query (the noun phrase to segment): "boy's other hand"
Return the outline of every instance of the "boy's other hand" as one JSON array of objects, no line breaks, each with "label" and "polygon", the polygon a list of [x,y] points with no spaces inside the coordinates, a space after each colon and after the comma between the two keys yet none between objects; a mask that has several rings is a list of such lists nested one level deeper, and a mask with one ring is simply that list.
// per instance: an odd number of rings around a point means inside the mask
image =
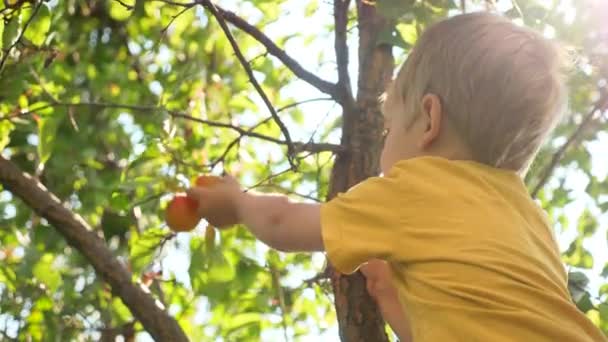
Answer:
[{"label": "boy's other hand", "polygon": [[382,260],[374,259],[361,266],[360,270],[366,278],[366,283],[367,289],[370,295],[376,302],[384,319],[391,327],[402,342],[412,342],[412,334],[409,323],[408,317],[400,302],[398,292],[392,281],[391,271],[388,263]]},{"label": "boy's other hand", "polygon": [[239,210],[239,200],[244,195],[237,180],[230,176],[224,176],[219,183],[206,187],[192,187],[187,192],[188,196],[194,199],[198,202],[198,213],[212,225],[219,228],[225,228],[240,223]]},{"label": "boy's other hand", "polygon": [[397,300],[398,298],[398,292],[392,282],[390,268],[387,262],[379,259],[373,259],[360,267],[360,270],[366,278],[366,284],[368,292],[376,301],[380,301],[384,299]]}]

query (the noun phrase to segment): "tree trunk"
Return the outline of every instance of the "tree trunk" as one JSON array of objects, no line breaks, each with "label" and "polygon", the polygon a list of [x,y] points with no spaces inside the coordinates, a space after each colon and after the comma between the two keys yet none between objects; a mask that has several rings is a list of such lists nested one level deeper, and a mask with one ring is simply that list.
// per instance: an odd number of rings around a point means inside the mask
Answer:
[{"label": "tree trunk", "polygon": [[[346,147],[346,152],[338,154],[332,171],[329,198],[331,198],[363,180],[379,174],[379,157],[382,146],[381,134],[383,127],[383,121],[378,104],[378,99],[392,75],[394,64],[391,46],[377,43],[379,33],[391,23],[380,15],[374,6],[363,1],[357,0],[359,39],[359,63],[358,90],[356,103],[343,102],[343,126],[342,145]],[[367,341],[388,341],[383,320],[378,309],[366,290],[364,277],[359,273],[348,276],[333,271],[331,276],[341,340],[346,342]],[[338,53],[338,70],[344,67]],[[340,34],[337,28],[336,35]],[[343,83],[341,78],[339,84]]]}]

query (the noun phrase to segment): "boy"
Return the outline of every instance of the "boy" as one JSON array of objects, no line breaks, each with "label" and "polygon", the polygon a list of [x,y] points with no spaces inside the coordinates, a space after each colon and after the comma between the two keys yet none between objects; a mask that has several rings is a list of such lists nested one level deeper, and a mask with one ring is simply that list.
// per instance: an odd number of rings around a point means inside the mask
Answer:
[{"label": "boy", "polygon": [[380,259],[387,262],[394,287],[386,280],[384,264],[376,260],[364,268],[372,294],[377,300],[386,319],[403,341],[605,341],[605,337],[572,303],[567,288],[567,277],[547,219],[528,194],[522,179],[542,142],[554,126],[564,106],[566,97],[558,49],[538,34],[492,14],[476,13],[451,18],[432,26],[421,37],[386,94],[383,109],[387,124],[385,146],[381,158],[382,177],[371,177],[325,204],[292,203],[284,196],[243,193],[234,178],[227,177],[216,187],[191,189],[188,194],[199,200],[201,213],[211,224],[222,227],[243,223],[263,242],[281,251],[326,251],[331,263],[342,273],[352,273],[369,260]]}]

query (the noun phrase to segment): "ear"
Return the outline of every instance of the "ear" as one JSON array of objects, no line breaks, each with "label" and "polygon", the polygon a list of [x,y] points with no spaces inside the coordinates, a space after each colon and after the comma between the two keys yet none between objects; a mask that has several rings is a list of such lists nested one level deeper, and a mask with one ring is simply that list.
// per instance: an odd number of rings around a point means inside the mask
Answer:
[{"label": "ear", "polygon": [[420,141],[420,148],[428,148],[438,138],[441,128],[443,112],[441,101],[437,95],[433,94],[425,94],[421,101],[422,115],[425,125],[424,131]]}]

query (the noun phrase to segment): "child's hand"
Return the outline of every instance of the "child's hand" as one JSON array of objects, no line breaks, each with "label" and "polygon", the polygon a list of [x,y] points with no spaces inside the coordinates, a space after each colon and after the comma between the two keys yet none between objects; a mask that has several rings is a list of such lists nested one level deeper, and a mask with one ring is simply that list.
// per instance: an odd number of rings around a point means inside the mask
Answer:
[{"label": "child's hand", "polygon": [[198,202],[198,213],[212,225],[219,228],[224,228],[235,224],[240,223],[239,210],[239,199],[244,196],[239,184],[232,176],[225,176],[216,184],[206,187],[195,187],[191,188],[187,191],[188,195]]},{"label": "child's hand", "polygon": [[374,259],[361,266],[360,270],[366,278],[367,289],[369,293],[376,301],[389,300],[394,300],[398,301],[398,293],[392,282],[390,270],[388,263],[382,260]]},{"label": "child's hand", "polygon": [[390,268],[387,262],[375,259],[361,266],[360,270],[366,278],[366,285],[369,293],[378,305],[384,319],[391,327],[400,340],[404,342],[412,342],[411,331],[408,318],[406,313],[400,302],[398,292],[392,281]]}]

